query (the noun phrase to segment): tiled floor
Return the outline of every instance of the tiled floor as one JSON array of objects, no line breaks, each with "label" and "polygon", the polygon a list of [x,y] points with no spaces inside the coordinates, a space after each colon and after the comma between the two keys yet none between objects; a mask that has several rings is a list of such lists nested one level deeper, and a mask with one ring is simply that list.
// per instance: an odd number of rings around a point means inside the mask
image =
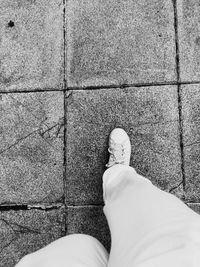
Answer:
[{"label": "tiled floor", "polygon": [[0,0],[0,168],[0,267],[12,267],[24,255],[40,248],[61,236],[74,233],[86,233],[95,236],[109,249],[110,243],[109,231],[102,209],[103,205],[101,179],[108,156],[107,149],[108,135],[115,126],[123,127],[130,136],[132,144],[131,166],[150,179],[157,186],[180,197],[196,211],[200,213],[200,58],[200,8],[198,0],[140,0],[109,0],[105,1],[95,0]]}]

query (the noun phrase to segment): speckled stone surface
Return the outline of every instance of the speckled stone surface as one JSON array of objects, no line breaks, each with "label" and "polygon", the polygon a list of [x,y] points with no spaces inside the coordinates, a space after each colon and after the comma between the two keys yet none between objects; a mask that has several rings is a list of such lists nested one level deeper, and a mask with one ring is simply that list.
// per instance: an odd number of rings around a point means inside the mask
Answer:
[{"label": "speckled stone surface", "polygon": [[0,84],[0,90],[19,90],[59,88],[63,88],[63,67],[64,63],[63,54],[63,0],[38,0],[34,1],[22,0],[1,0],[0,3]]},{"label": "speckled stone surface", "polygon": [[132,145],[132,150],[131,165],[140,173],[151,179],[153,183],[157,185],[161,188],[168,191],[180,184],[182,180],[178,124],[178,111],[177,90],[176,86],[163,86],[159,87],[128,88],[128,90],[114,89],[89,91],[74,91],[67,99],[67,129],[66,138],[68,147],[66,156],[67,160],[67,166],[66,173],[67,177],[66,198],[67,203],[76,204],[98,204],[103,202],[102,197],[102,175],[105,170],[105,165],[108,159],[107,147],[109,134],[114,127],[123,127],[128,133],[130,137]]},{"label": "speckled stone surface", "polygon": [[186,182],[185,191],[185,197],[187,201],[198,202],[200,201],[200,148],[198,144],[194,145],[188,146],[184,148],[184,160],[185,178]]},{"label": "speckled stone surface", "polygon": [[184,164],[186,184],[186,199],[190,200],[195,202],[200,200],[200,148],[199,144],[200,140],[200,119],[199,121],[200,115],[200,85],[184,85],[181,87],[182,105],[183,135],[184,157]]},{"label": "speckled stone surface", "polygon": [[197,213],[200,214],[200,203],[190,203],[187,205]]},{"label": "speckled stone surface", "polygon": [[98,239],[105,247],[108,251],[110,248],[110,233],[107,222],[106,218],[103,212],[103,207],[99,206],[98,207],[92,206],[85,206],[83,207],[79,206],[75,207],[70,206],[72,207],[68,207],[67,226],[67,233],[70,234],[79,233],[88,234]]},{"label": "speckled stone surface", "polygon": [[199,19],[200,13],[200,8],[199,1],[195,0],[177,0],[178,20],[178,37],[179,47],[180,69],[180,76],[182,81],[200,81],[200,52],[199,54],[200,48],[200,31],[199,33],[200,23]]},{"label": "speckled stone surface", "polygon": [[191,145],[199,142],[200,140],[200,85],[196,84],[190,84],[188,85],[182,85],[181,88],[182,109],[183,129],[183,135],[184,145],[186,146]]},{"label": "speckled stone surface", "polygon": [[56,201],[62,197],[63,193],[63,117],[64,113],[63,108],[63,92],[42,92],[40,93],[6,94],[0,95],[0,186],[0,204],[5,203],[18,203],[41,202],[51,202]]},{"label": "speckled stone surface", "polygon": [[64,210],[61,208],[57,210],[47,211],[34,210],[18,211],[8,211],[0,212],[0,267],[14,267],[17,262],[25,255],[35,251],[43,247],[64,235]]},{"label": "speckled stone surface", "polygon": [[77,0],[69,0],[67,3],[66,14],[67,36],[67,64],[68,86],[91,86],[95,85],[100,86],[114,84],[131,84],[136,83],[172,81],[176,80],[175,61],[175,43],[173,2],[169,0],[150,0],[134,1],[130,0],[124,1],[106,0],[108,1],[92,0],[94,1],[86,0],[81,1]]}]

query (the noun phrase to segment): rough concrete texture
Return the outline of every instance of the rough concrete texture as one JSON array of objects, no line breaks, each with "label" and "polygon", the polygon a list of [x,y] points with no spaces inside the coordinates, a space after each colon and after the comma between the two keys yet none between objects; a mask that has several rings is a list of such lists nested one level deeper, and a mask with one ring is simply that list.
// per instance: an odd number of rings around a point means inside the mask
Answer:
[{"label": "rough concrete texture", "polygon": [[154,87],[132,88],[125,90],[118,89],[73,91],[67,98],[67,131],[66,135],[67,143],[67,166],[66,173],[67,177],[66,198],[67,203],[76,204],[97,204],[102,203],[102,177],[108,158],[107,146],[110,131],[115,127],[122,127],[127,131],[131,139],[132,147],[132,151],[131,166],[135,167],[138,172],[145,175],[161,188],[169,191],[176,188],[182,181],[178,123],[178,111],[177,90],[176,86],[165,86],[161,87]]},{"label": "rough concrete texture", "polygon": [[77,0],[69,0],[67,3],[66,15],[67,13],[67,73],[69,86],[91,86],[95,85],[99,86],[113,84],[131,84],[136,83],[172,81],[176,80],[175,61],[175,48],[174,17],[173,2],[169,0],[150,0],[134,1],[130,0],[124,1],[106,0],[108,1],[92,0],[94,1],[86,0],[81,1]]},{"label": "rough concrete texture", "polygon": [[62,208],[57,210],[47,211],[33,210],[19,211],[8,211],[0,212],[0,267],[14,267],[17,262],[25,255],[35,251],[43,247],[49,243],[63,236],[64,234],[64,213]]},{"label": "rough concrete texture", "polygon": [[197,213],[200,214],[200,203],[188,203],[188,206],[192,209]]},{"label": "rough concrete texture", "polygon": [[63,193],[63,112],[63,92],[42,92],[40,93],[6,94],[0,95],[0,161],[0,203],[19,203],[42,202],[51,202],[56,201],[62,197]]},{"label": "rough concrete texture", "polygon": [[88,234],[98,239],[105,247],[108,251],[110,248],[110,233],[106,219],[106,218],[103,212],[103,207],[99,206],[98,207],[92,206],[83,207],[79,206],[70,206],[72,207],[68,207],[67,226],[67,233],[70,234],[79,233]]},{"label": "rough concrete texture", "polygon": [[200,164],[200,149],[199,145],[200,139],[200,123],[199,119],[200,115],[200,85],[181,85],[182,106],[183,134],[184,158],[185,181],[186,197],[187,200],[195,201],[195,202],[200,200],[200,170],[199,172]]},{"label": "rough concrete texture", "polygon": [[199,142],[200,140],[200,123],[199,119],[200,115],[200,85],[196,84],[191,84],[189,85],[182,85],[181,88],[182,109],[183,130],[183,136],[184,146],[190,146]]},{"label": "rough concrete texture", "polygon": [[182,81],[200,81],[200,70],[199,66],[200,62],[200,52],[199,54],[200,46],[200,31],[199,33],[200,23],[199,18],[200,14],[200,10],[199,1],[195,0],[177,0],[178,20],[178,37],[179,47],[180,69],[180,76]]},{"label": "rough concrete texture", "polygon": [[1,0],[0,3],[0,85],[0,91],[11,90],[11,89],[18,90],[58,88],[62,88],[63,86],[63,30],[63,0],[38,0],[34,1],[22,0]]},{"label": "rough concrete texture", "polygon": [[200,170],[199,172],[200,164],[200,149],[198,145],[193,145],[185,147],[184,152],[184,160],[185,178],[186,182],[185,191],[185,196],[186,200],[195,202],[199,202],[200,198]]}]

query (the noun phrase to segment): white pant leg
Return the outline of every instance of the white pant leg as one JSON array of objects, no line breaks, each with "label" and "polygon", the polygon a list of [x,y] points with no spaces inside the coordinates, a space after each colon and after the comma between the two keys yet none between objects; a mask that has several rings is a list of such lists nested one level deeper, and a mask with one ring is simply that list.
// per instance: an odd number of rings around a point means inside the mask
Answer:
[{"label": "white pant leg", "polygon": [[194,212],[176,197],[157,188],[147,179],[137,174],[133,168],[118,164],[106,170],[103,176],[103,186],[105,207],[104,212],[107,218],[111,233],[111,238],[112,242],[108,267],[132,267],[136,266],[147,267],[163,267],[168,266],[173,267],[200,266],[200,244],[200,216]]},{"label": "white pant leg", "polygon": [[69,235],[59,239],[53,242],[47,246],[35,252],[24,257],[15,267],[107,267],[108,254],[106,250],[100,242],[95,238],[88,235],[80,234],[72,234],[74,235]]}]

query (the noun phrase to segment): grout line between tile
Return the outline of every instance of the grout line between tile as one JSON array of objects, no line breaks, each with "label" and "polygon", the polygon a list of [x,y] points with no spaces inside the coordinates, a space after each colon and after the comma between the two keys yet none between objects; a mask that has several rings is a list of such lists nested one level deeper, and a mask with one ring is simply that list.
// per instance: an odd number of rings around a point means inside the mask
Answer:
[{"label": "grout line between tile", "polygon": [[67,162],[67,155],[66,151],[67,147],[67,116],[66,117],[67,112],[67,108],[66,93],[68,92],[65,92],[63,93],[64,97],[64,147],[63,151],[64,155],[64,159],[63,163],[64,165],[63,178],[64,192],[64,196],[65,214],[65,234],[67,234],[67,208],[66,200],[67,186],[67,166],[66,168]]},{"label": "grout line between tile", "polygon": [[[63,198],[65,210],[64,219],[64,230],[65,236],[67,233],[67,215],[66,196],[66,157],[66,110],[65,93],[65,89],[63,92],[63,97],[64,119],[64,130],[63,149],[63,195],[64,193]],[[63,29],[64,47],[63,55],[64,57],[64,90],[67,86],[66,77],[66,38],[66,26],[65,22],[66,14],[66,0],[63,0]]]},{"label": "grout line between tile", "polygon": [[64,174],[63,180],[64,178],[64,195],[65,215],[65,235],[67,235],[68,229],[68,208],[66,199],[67,199],[67,156],[66,149],[67,151],[67,98],[68,90],[67,86],[68,82],[67,77],[67,72],[66,68],[67,64],[67,42],[66,38],[67,34],[67,26],[66,13],[67,1],[69,0],[63,0],[64,6],[64,16],[63,20],[64,26],[63,24],[64,36],[64,94],[63,92],[64,98],[64,172],[63,176]]},{"label": "grout line between tile", "polygon": [[64,61],[63,59],[64,63],[64,89],[68,88],[67,87],[67,83],[66,68],[66,45],[67,47],[66,40],[66,1],[68,0],[63,0],[63,7],[64,5],[63,10],[63,31],[64,45],[64,49],[63,53]]},{"label": "grout line between tile", "polygon": [[84,205],[79,204],[75,205],[70,205],[72,204],[67,205],[68,208],[78,208],[76,209],[81,208],[103,208],[104,207],[104,203],[100,204],[82,204]]},{"label": "grout line between tile", "polygon": [[183,127],[182,108],[182,103],[181,84],[182,84],[180,80],[180,60],[179,56],[180,54],[179,47],[178,28],[178,15],[177,4],[177,0],[173,0],[174,10],[174,22],[175,38],[176,56],[176,63],[177,81],[177,86],[178,104],[179,122],[179,137],[180,145],[181,163],[182,181],[183,189],[185,192],[185,186],[186,182],[185,173],[184,154],[183,134]]},{"label": "grout line between tile", "polygon": [[[52,92],[64,92],[68,91],[85,90],[100,90],[119,89],[123,89],[130,88],[135,87],[133,88],[146,87],[170,86],[177,85],[175,86],[182,85],[200,85],[200,81],[175,81],[171,81],[167,82],[162,82],[144,83],[124,84],[121,85],[119,84],[96,86],[89,86],[71,87],[67,87],[67,85],[65,89],[47,89],[49,88],[43,89],[39,89],[19,90],[9,90],[1,91],[0,89],[0,94],[9,94],[14,93],[18,94],[23,93],[33,93]],[[67,84],[67,80],[66,79],[66,84]]]},{"label": "grout line between tile", "polygon": [[170,81],[168,82],[156,82],[142,83],[124,84],[110,84],[99,86],[86,86],[68,87],[68,90],[74,90],[72,91],[81,90],[92,90],[117,89],[124,89],[133,87],[137,88],[138,87],[147,87],[164,86],[170,86],[182,84],[200,84],[200,81],[193,81],[195,82],[187,81],[182,82],[174,81]]},{"label": "grout line between tile", "polygon": [[183,126],[182,109],[182,98],[180,85],[179,84],[177,88],[178,100],[178,104],[179,120],[179,135],[180,145],[181,161],[182,178],[183,180],[183,189],[185,192],[186,185],[185,168],[184,151],[183,134]]},{"label": "grout line between tile", "polygon": [[176,56],[176,67],[177,77],[177,81],[180,82],[180,69],[179,52],[179,46],[178,29],[178,17],[177,4],[177,0],[173,0],[174,10],[174,26],[175,36],[175,40]]}]

